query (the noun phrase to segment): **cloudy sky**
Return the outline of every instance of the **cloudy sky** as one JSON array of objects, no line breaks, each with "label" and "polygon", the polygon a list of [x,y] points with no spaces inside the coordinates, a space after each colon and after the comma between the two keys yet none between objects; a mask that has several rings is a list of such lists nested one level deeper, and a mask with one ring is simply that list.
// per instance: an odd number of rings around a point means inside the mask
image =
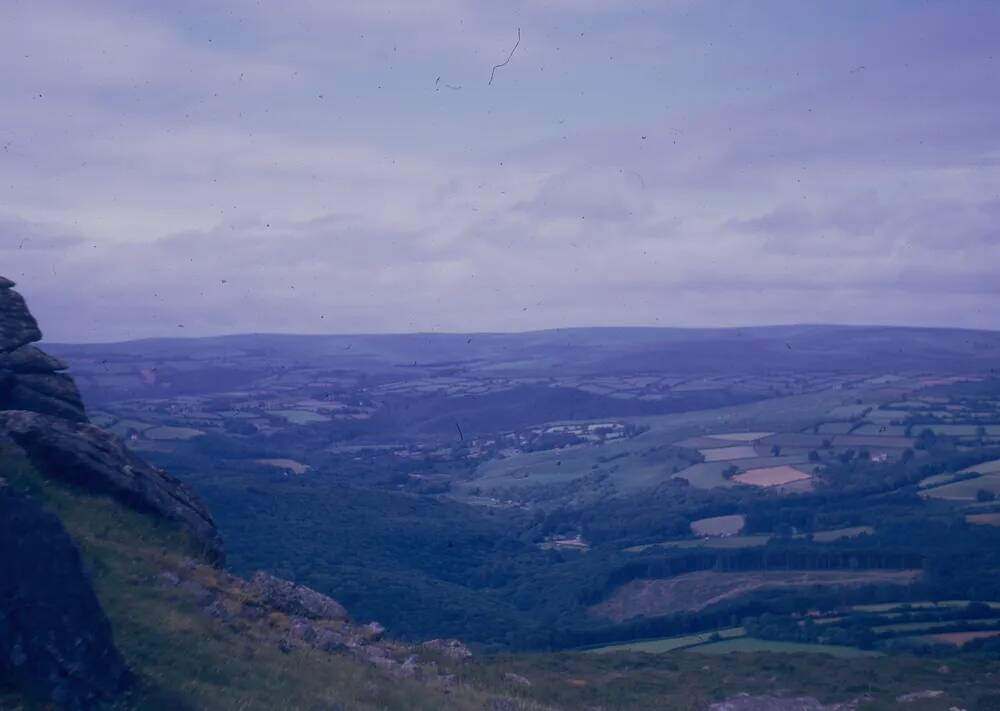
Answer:
[{"label": "cloudy sky", "polygon": [[93,341],[242,332],[371,332],[519,330],[577,325],[703,326],[832,322],[1000,327],[1000,2],[951,0],[786,0],[505,0],[211,0],[4,0],[0,9],[0,273],[17,281],[51,340]]}]

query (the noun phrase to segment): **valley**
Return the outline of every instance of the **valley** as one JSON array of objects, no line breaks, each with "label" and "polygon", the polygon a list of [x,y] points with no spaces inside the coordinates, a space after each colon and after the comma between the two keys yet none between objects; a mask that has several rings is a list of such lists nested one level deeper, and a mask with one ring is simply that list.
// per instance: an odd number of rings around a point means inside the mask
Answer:
[{"label": "valley", "polygon": [[[739,626],[773,642],[951,654],[993,649],[990,623],[970,624],[958,609],[939,634],[883,637],[857,631],[872,624],[848,610],[867,604],[905,605],[916,600],[1000,601],[995,461],[1000,460],[1000,385],[995,374],[1000,337],[989,332],[815,326],[725,330],[585,329],[519,334],[375,336],[249,336],[87,345],[49,344],[48,350],[69,362],[94,422],[124,437],[129,447],[174,472],[205,498],[226,539],[232,570],[245,575],[261,568],[335,596],[358,619],[378,620],[400,639],[459,637],[482,651],[560,650],[716,633]],[[823,613],[825,636],[801,632],[805,613]],[[687,587],[684,580],[729,580]],[[759,625],[774,615],[784,623]]]}]

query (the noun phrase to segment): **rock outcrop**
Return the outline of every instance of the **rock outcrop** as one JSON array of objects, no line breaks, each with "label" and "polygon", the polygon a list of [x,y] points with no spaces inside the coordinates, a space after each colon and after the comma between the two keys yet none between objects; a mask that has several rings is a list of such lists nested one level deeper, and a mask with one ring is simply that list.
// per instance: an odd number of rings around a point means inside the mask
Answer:
[{"label": "rock outcrop", "polygon": [[47,512],[32,498],[15,492],[0,480],[0,678],[11,681],[39,698],[63,708],[84,709],[111,698],[123,689],[128,677],[127,669],[113,643],[111,627],[94,593],[75,545],[57,517]]},{"label": "rock outcrop", "polygon": [[310,588],[274,576],[259,570],[248,584],[249,589],[265,606],[293,616],[315,619],[348,619],[347,610],[335,600]]},{"label": "rock outcrop", "polygon": [[[4,487],[0,489],[0,681],[13,684],[35,698],[62,708],[85,709],[117,696],[128,681],[128,671],[114,645],[110,626],[83,566],[76,544],[57,518],[35,500]],[[78,390],[64,363],[31,345],[42,338],[37,323],[11,281],[0,276],[0,445],[17,445],[42,477],[67,482],[91,493],[106,493],[128,506],[178,523],[211,564],[222,564],[223,544],[211,517],[200,500],[179,481],[135,456],[118,437],[89,423]]]},{"label": "rock outcrop", "polygon": [[211,562],[221,564],[224,557],[222,541],[211,516],[199,499],[183,484],[171,475],[149,464],[128,449],[118,437],[93,425],[26,411],[1,411],[0,416],[0,430],[24,451],[37,470],[47,478],[66,481],[92,492],[109,494],[132,508],[177,522],[185,529]]},{"label": "rock outcrop", "polygon": [[473,656],[472,651],[462,641],[455,639],[433,639],[423,643],[422,646],[440,653],[447,657],[454,659],[465,659]]},{"label": "rock outcrop", "polygon": [[15,283],[0,276],[0,410],[19,409],[35,411],[75,421],[86,421],[86,414],[79,392],[72,378],[63,372],[68,366],[31,345],[43,337],[36,321],[29,311],[22,296],[12,289]]},{"label": "rock outcrop", "polygon": [[858,706],[859,700],[853,700],[846,702],[826,705],[812,697],[790,697],[771,695],[752,695],[743,693],[723,701],[712,703],[709,707],[709,711],[855,711]]}]

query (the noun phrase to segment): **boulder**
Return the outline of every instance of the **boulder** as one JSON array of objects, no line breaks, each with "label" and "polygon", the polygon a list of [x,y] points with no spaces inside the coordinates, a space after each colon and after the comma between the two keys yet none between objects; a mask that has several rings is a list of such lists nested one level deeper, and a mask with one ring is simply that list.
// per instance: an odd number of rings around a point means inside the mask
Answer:
[{"label": "boulder", "polygon": [[0,276],[0,410],[29,410],[77,421],[86,421],[85,409],[76,385],[70,376],[59,372],[66,369],[66,364],[29,344],[41,339],[42,335],[34,318],[29,311],[21,295],[11,289],[14,283]]},{"label": "boulder", "polygon": [[347,650],[359,646],[358,642],[348,633],[340,632],[323,627],[304,619],[299,618],[292,621],[291,633],[294,637],[317,649],[330,653]]},{"label": "boulder", "polygon": [[532,687],[532,682],[527,677],[513,672],[506,672],[504,675],[504,679],[516,685],[526,687]]},{"label": "boulder", "polygon": [[82,405],[56,396],[27,387],[16,381],[7,381],[6,383],[0,382],[0,400],[3,410],[28,410],[47,414],[74,421],[86,421]]},{"label": "boulder", "polygon": [[273,576],[263,571],[258,571],[248,585],[248,589],[265,606],[292,616],[314,619],[348,619],[348,614],[344,607],[331,598],[310,588]]},{"label": "boulder", "polygon": [[46,353],[34,346],[26,345],[6,353],[0,354],[0,368],[7,368],[22,373],[47,373],[61,371],[68,369],[68,365],[59,359]]},{"label": "boulder", "polygon": [[473,656],[472,651],[462,641],[455,639],[433,639],[422,643],[424,647],[431,649],[453,659],[465,659]]},{"label": "boulder", "polygon": [[98,602],[76,546],[58,519],[32,498],[12,491],[11,487],[0,484],[0,602],[0,681],[8,680],[43,702],[63,708],[86,709],[113,698],[127,685],[128,670],[113,643],[111,627]]},{"label": "boulder", "polygon": [[42,335],[34,318],[30,313],[22,296],[11,288],[0,286],[0,351],[8,352],[41,339]]},{"label": "boulder", "polygon": [[167,473],[149,464],[130,451],[118,437],[93,425],[27,411],[0,411],[0,431],[22,448],[34,466],[44,476],[65,481],[97,493],[107,493],[134,509],[157,515],[180,524],[212,563],[221,564],[224,558],[222,541],[211,516],[200,500],[182,483]]},{"label": "boulder", "polygon": [[788,697],[765,694],[761,695],[751,695],[747,693],[742,693],[725,700],[710,704],[709,711],[855,711],[858,704],[857,700],[827,705],[812,697]]}]

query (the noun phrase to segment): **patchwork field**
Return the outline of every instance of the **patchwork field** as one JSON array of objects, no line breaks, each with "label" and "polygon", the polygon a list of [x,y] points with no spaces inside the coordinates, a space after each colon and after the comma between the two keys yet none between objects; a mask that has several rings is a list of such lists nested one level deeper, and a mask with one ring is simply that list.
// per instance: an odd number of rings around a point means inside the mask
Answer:
[{"label": "patchwork field", "polygon": [[704,462],[692,465],[673,475],[674,478],[681,478],[689,482],[691,486],[702,489],[733,486],[734,482],[722,475],[731,465],[723,460],[717,462]]},{"label": "patchwork field", "polygon": [[804,465],[808,464],[808,456],[805,454],[797,455],[767,456],[756,456],[746,459],[705,462],[694,464],[672,475],[676,478],[684,478],[693,486],[704,489],[731,486],[741,482],[724,477],[723,473],[732,466],[736,467],[739,472],[769,467]]},{"label": "patchwork field", "polygon": [[[752,375],[728,375],[745,358],[741,350],[706,374],[700,361],[675,374],[626,373],[636,364],[581,359],[577,372],[566,372],[567,353],[586,352],[562,346],[539,359],[536,346],[497,362],[476,349],[493,337],[458,338],[448,355],[429,343],[363,372],[355,361],[332,360],[356,357],[363,344],[348,338],[301,356],[284,370],[267,350],[255,351],[248,373],[222,383],[210,372],[185,395],[163,396],[158,385],[137,400],[131,385],[118,388],[129,399],[94,403],[101,422],[118,429],[134,447],[152,448],[208,492],[235,542],[234,555],[246,570],[270,566],[341,597],[360,615],[409,636],[457,636],[494,647],[585,646],[708,627],[688,624],[688,614],[751,596],[760,609],[782,617],[784,629],[737,616],[708,624],[732,625],[728,630],[610,645],[610,651],[655,652],[702,647],[714,652],[767,650],[836,653],[838,648],[743,639],[742,625],[759,637],[860,644],[859,628],[873,624],[871,616],[846,609],[820,588],[882,584],[901,588],[850,593],[854,601],[937,595],[952,597],[996,596],[994,579],[974,577],[971,566],[995,572],[989,525],[1000,525],[1000,509],[987,503],[970,506],[984,480],[974,482],[953,505],[913,496],[913,483],[930,472],[954,472],[971,460],[971,450],[991,446],[978,427],[1000,423],[999,389],[920,392],[924,368],[902,375],[894,342],[890,368],[874,372],[867,363],[829,373],[784,371],[770,362]],[[918,572],[878,570],[714,572],[779,560],[787,549],[816,565],[858,549],[870,566],[928,559],[926,589],[904,588]],[[678,558],[697,560],[704,572],[622,585],[591,610],[578,593],[602,575]],[[922,613],[901,610],[885,612],[878,624],[961,618],[966,612],[941,606]],[[944,626],[890,630],[874,643],[885,652],[895,639],[982,627]],[[936,549],[929,523],[974,542]],[[819,367],[833,366],[839,336],[813,347]],[[942,577],[952,552],[973,563],[954,581]],[[973,469],[1000,478],[1000,449],[979,457],[994,460]],[[829,633],[800,634],[796,624],[813,614]],[[363,509],[339,506],[345,491],[371,498]],[[651,350],[643,356],[655,368],[672,368],[674,359]],[[207,433],[192,440],[151,438],[177,429]],[[951,473],[926,484],[938,496],[954,483]],[[674,614],[680,618],[629,624],[628,618]],[[91,372],[103,378],[102,353],[91,360]],[[783,596],[781,590],[812,588],[801,595]],[[598,664],[615,655],[586,655]],[[409,589],[403,610],[397,590]],[[869,534],[874,539],[829,543]],[[963,519],[980,527],[963,530]]]},{"label": "patchwork field", "polygon": [[854,587],[872,584],[908,585],[918,579],[922,572],[918,570],[870,570],[866,571],[768,571],[734,572],[701,571],[663,579],[643,579],[631,581],[620,587],[608,599],[589,608],[592,616],[619,622],[635,617],[665,615],[688,611],[695,612],[717,603],[756,591],[792,588],[805,588],[817,585],[827,586]]}]

